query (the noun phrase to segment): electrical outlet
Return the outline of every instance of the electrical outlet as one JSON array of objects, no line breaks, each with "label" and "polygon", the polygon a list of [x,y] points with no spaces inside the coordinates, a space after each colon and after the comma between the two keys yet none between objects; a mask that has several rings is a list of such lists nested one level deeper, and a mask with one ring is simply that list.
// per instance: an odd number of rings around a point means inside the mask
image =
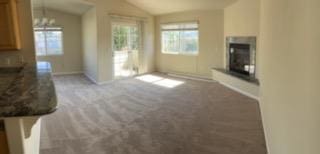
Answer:
[{"label": "electrical outlet", "polygon": [[8,67],[11,63],[11,59],[10,58],[6,58],[6,65],[8,65]]}]

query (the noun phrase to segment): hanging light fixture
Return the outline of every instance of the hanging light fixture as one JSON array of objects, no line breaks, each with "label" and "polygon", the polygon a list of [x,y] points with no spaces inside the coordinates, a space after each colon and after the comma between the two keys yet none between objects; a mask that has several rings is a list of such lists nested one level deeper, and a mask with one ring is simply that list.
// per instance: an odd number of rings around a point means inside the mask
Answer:
[{"label": "hanging light fixture", "polygon": [[35,18],[34,21],[34,26],[37,27],[44,27],[42,28],[53,26],[55,25],[55,19],[53,18],[48,18],[47,15],[47,11],[45,3],[45,0],[40,1],[42,2],[42,17],[40,18]]}]

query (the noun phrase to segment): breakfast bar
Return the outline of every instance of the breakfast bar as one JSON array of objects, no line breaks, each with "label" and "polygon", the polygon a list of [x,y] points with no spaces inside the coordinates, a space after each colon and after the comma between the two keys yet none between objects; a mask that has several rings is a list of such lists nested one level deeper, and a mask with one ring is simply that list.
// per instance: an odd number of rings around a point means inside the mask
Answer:
[{"label": "breakfast bar", "polygon": [[41,117],[54,112],[57,108],[57,99],[54,84],[52,80],[50,63],[44,62],[39,62],[35,65],[29,64],[22,64],[18,66],[12,66],[0,67],[0,122],[3,121],[5,133],[7,139],[9,152],[12,154],[38,154],[39,152],[40,137]]}]

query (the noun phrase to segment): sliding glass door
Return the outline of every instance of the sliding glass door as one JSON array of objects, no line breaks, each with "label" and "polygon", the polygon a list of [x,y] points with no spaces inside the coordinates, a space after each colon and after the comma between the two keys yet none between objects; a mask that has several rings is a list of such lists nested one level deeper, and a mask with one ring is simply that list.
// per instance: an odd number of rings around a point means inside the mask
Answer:
[{"label": "sliding glass door", "polygon": [[113,60],[113,69],[114,79],[119,79],[127,77],[130,77],[138,74],[139,70],[139,57],[140,35],[139,28],[138,24],[128,23],[113,23],[112,26],[112,38]]}]

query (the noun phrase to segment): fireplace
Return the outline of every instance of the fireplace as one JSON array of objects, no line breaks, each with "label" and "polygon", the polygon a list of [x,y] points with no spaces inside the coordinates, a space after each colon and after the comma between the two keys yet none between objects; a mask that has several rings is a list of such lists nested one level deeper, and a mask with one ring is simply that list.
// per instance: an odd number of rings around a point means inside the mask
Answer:
[{"label": "fireplace", "polygon": [[255,71],[256,67],[255,64],[256,38],[254,37],[227,37],[227,70],[233,73],[248,77],[255,78]]}]

